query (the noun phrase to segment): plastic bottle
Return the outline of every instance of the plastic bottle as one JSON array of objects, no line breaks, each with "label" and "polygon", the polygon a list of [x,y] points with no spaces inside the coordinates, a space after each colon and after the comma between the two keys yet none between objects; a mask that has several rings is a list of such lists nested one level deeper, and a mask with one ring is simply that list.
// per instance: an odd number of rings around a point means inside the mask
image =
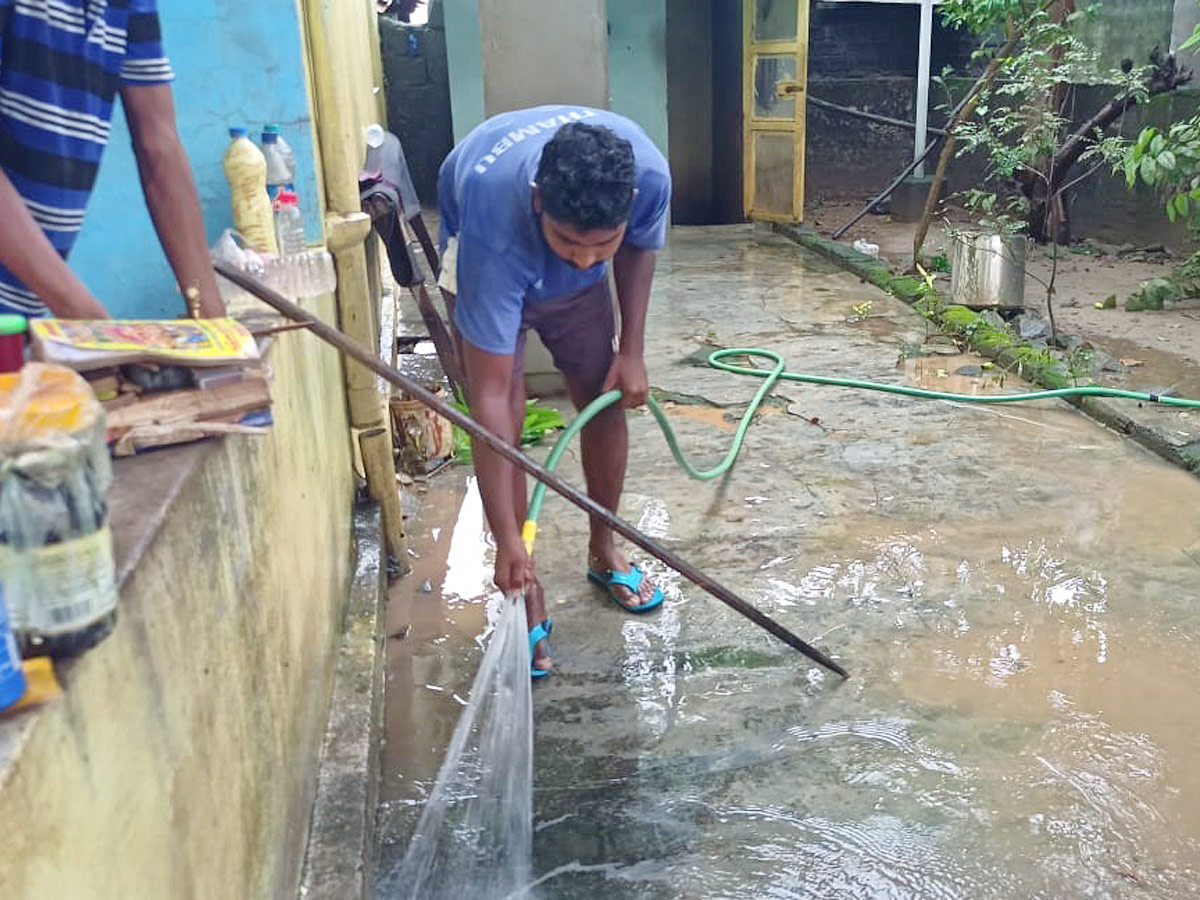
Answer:
[{"label": "plastic bottle", "polygon": [[305,251],[306,245],[303,220],[297,195],[285,187],[277,196],[274,203],[275,227],[281,256],[286,257],[297,256]]},{"label": "plastic bottle", "polygon": [[118,600],[111,531],[108,526],[107,492],[113,475],[105,438],[104,411],[85,380],[68,368],[34,362],[25,366],[20,373],[0,375],[0,582],[13,634],[27,655],[71,656],[88,649],[109,634],[115,625]]},{"label": "plastic bottle", "polygon": [[256,252],[278,254],[278,249],[275,234],[272,204],[266,188],[267,178],[267,162],[262,152],[250,141],[245,128],[230,128],[231,141],[224,158],[223,167],[230,185],[235,226]]},{"label": "plastic bottle", "polygon": [[21,664],[21,659],[8,622],[2,587],[0,585],[0,710],[5,709],[18,701],[23,695],[26,689],[26,683]]},{"label": "plastic bottle", "polygon": [[29,327],[25,316],[12,314],[0,315],[0,373],[19,371],[24,364],[24,336]]},{"label": "plastic bottle", "polygon": [[273,203],[282,189],[295,193],[295,177],[296,167],[294,153],[282,136],[278,126],[266,125],[262,134],[262,149],[267,162],[267,191]]}]

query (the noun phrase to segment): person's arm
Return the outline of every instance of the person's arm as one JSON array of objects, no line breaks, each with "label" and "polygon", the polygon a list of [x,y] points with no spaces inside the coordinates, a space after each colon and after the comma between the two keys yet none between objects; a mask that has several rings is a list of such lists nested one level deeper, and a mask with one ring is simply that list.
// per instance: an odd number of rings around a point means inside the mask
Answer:
[{"label": "person's arm", "polygon": [[121,87],[121,98],[128,122],[146,202],[164,251],[173,269],[181,291],[198,289],[200,314],[205,317],[225,316],[225,305],[220,295],[208,251],[200,205],[190,164],[177,131],[172,93],[169,84],[126,84]]},{"label": "person's arm", "polygon": [[4,172],[0,169],[0,223],[0,262],[46,305],[52,314],[60,318],[99,319],[110,317],[104,307],[69,267],[38,225],[21,197]]},{"label": "person's arm", "polygon": [[[472,446],[473,460],[486,515],[496,543],[495,584],[506,593],[523,592],[533,576],[532,563],[525,550],[515,516],[514,477],[513,465],[481,441],[473,441]],[[515,356],[488,353],[463,340],[463,353],[469,388],[469,403],[471,414],[479,423],[509,443],[515,444],[518,437],[510,400]]]},{"label": "person's arm", "polygon": [[645,325],[656,259],[656,251],[624,244],[613,258],[613,271],[621,317],[621,329],[619,350],[603,386],[603,390],[620,389],[623,395],[623,406],[627,408],[639,407],[646,402],[650,390],[644,358],[644,343]]}]

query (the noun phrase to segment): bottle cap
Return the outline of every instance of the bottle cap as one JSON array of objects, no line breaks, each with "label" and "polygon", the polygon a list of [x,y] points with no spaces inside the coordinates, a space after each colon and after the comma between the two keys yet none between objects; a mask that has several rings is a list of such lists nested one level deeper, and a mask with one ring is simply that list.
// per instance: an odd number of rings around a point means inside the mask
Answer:
[{"label": "bottle cap", "polygon": [[0,316],[0,336],[5,336],[21,334],[25,333],[28,329],[28,322],[25,316],[14,314],[4,314]]},{"label": "bottle cap", "polygon": [[277,195],[275,201],[275,205],[277,209],[285,206],[294,205],[299,206],[299,201],[298,194],[293,191],[282,189]]},{"label": "bottle cap", "polygon": [[279,135],[280,131],[280,127],[277,125],[269,124],[264,126],[264,134],[271,133]]},{"label": "bottle cap", "polygon": [[278,131],[264,130],[261,136],[263,144],[273,144],[278,143],[280,136]]},{"label": "bottle cap", "polygon": [[231,138],[235,138],[246,137],[248,134],[248,130],[244,127],[229,127],[229,134]]},{"label": "bottle cap", "polygon": [[368,125],[365,131],[365,137],[367,145],[371,148],[376,149],[380,147],[384,144],[386,133],[383,127],[379,123]]}]

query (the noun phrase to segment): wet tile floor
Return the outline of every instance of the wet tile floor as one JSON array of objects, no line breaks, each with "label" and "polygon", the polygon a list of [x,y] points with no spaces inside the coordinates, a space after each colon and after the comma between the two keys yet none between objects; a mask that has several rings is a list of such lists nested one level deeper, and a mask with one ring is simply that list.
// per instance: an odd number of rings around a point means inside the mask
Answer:
[{"label": "wet tile floor", "polygon": [[[633,415],[630,471],[622,514],[851,669],[844,684],[653,562],[668,599],[663,611],[641,619],[625,615],[582,579],[587,523],[564,500],[549,499],[539,535],[538,564],[555,622],[555,675],[535,687],[535,863],[546,898],[1041,897],[1192,897],[1200,868],[1200,758],[1195,697],[1200,693],[1200,483],[1053,401],[998,409],[788,384],[752,429],[742,460],[727,479],[700,486],[681,475],[648,414]],[[714,403],[678,402],[670,412],[687,452],[706,465],[720,457],[730,437],[726,413],[754,392],[752,382],[696,366],[695,354],[711,346],[765,346],[785,353],[791,369],[959,391],[1018,390],[1020,384],[955,374],[978,360],[952,356],[908,308],[777,238],[729,229],[676,229],[660,264],[648,328],[648,366],[656,388]],[[419,571],[394,591],[389,647],[388,742],[384,752],[382,866],[400,853],[469,686],[490,573],[478,495],[462,469],[427,486],[413,537]],[[578,454],[569,454],[562,472],[579,482]],[[917,345],[938,355],[905,359]]]}]

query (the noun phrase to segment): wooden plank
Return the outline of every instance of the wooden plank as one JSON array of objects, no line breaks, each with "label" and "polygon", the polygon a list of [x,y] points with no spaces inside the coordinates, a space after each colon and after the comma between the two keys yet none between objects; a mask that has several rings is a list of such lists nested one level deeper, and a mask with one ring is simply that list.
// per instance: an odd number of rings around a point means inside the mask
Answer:
[{"label": "wooden plank", "polygon": [[271,400],[268,381],[260,376],[249,376],[241,381],[205,390],[190,389],[143,396],[135,403],[112,411],[108,416],[107,423],[110,433],[145,425],[165,425],[204,421],[269,407]]}]

